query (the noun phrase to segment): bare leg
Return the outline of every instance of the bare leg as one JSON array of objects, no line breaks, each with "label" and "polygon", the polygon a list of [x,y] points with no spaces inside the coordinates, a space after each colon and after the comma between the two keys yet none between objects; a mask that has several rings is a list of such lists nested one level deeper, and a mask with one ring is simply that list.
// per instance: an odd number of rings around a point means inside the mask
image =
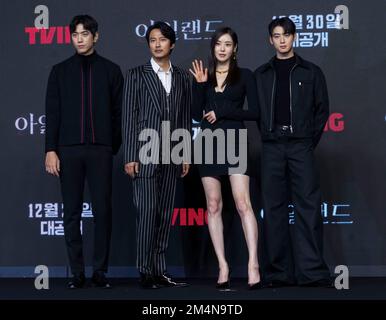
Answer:
[{"label": "bare leg", "polygon": [[257,254],[258,234],[257,222],[251,205],[249,189],[249,177],[245,175],[238,175],[231,175],[230,179],[233,195],[237,210],[240,216],[243,229],[248,249],[249,256],[248,269],[248,284],[254,284],[260,282],[260,278],[258,258]]},{"label": "bare leg", "polygon": [[219,272],[218,283],[226,282],[228,280],[229,272],[229,268],[225,256],[224,243],[223,232],[222,209],[222,205],[221,184],[219,180],[213,177],[202,177],[202,181],[205,193],[207,203],[208,219],[208,227],[211,238],[218,261],[219,265]]}]

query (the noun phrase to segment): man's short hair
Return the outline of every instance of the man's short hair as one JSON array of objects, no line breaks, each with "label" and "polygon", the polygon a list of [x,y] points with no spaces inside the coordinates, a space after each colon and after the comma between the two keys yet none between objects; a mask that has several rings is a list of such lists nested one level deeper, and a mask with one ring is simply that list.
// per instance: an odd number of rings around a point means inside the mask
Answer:
[{"label": "man's short hair", "polygon": [[95,35],[98,30],[98,24],[96,20],[92,17],[89,15],[77,15],[72,18],[69,28],[71,33],[75,32],[76,28],[78,24],[82,24],[84,28],[84,29],[90,31],[95,37]]},{"label": "man's short hair", "polygon": [[172,46],[175,43],[176,39],[176,35],[174,30],[166,23],[161,21],[158,21],[149,27],[146,33],[146,38],[148,45],[149,43],[149,39],[151,31],[155,29],[159,29],[163,36],[170,40]]},{"label": "man's short hair", "polygon": [[296,32],[296,27],[294,23],[290,18],[286,17],[281,17],[283,18],[277,18],[271,21],[268,27],[269,32],[270,36],[272,36],[273,30],[278,26],[282,27],[284,29],[284,33],[286,33],[294,35]]}]

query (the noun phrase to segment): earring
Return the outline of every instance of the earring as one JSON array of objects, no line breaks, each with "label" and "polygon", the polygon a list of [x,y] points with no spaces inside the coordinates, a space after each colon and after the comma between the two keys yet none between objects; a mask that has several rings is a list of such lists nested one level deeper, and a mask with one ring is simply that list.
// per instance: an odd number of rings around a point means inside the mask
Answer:
[{"label": "earring", "polygon": [[234,53],[233,56],[233,60],[236,60],[236,53]]}]

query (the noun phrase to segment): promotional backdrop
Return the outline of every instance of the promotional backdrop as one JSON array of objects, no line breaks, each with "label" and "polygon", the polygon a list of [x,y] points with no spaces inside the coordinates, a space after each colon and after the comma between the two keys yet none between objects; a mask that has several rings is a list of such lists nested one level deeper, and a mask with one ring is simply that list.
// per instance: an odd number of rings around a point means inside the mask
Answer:
[{"label": "promotional backdrop", "polygon": [[[208,61],[210,38],[219,26],[231,26],[239,36],[238,65],[254,70],[273,56],[274,52],[268,41],[268,24],[274,17],[289,16],[296,24],[298,35],[295,51],[304,58],[318,64],[325,73],[329,90],[331,115],[316,153],[321,178],[326,259],[333,272],[336,265],[348,265],[352,276],[386,276],[386,217],[385,212],[386,164],[386,94],[386,43],[382,38],[385,27],[386,2],[382,0],[366,1],[312,1],[302,0],[176,1],[93,0],[65,1],[2,0],[1,4],[0,97],[0,131],[2,139],[0,210],[0,277],[32,276],[36,265],[44,264],[50,267],[51,276],[66,276],[68,271],[62,220],[62,203],[58,179],[47,174],[44,167],[45,95],[48,75],[52,66],[73,54],[68,25],[74,15],[86,13],[95,17],[99,24],[98,53],[119,64],[123,72],[150,59],[149,52],[144,36],[149,25],[158,20],[166,21],[175,29],[178,38],[171,62],[186,69],[190,67],[193,59],[199,58]],[[207,228],[204,195],[195,167],[188,177],[179,183],[168,254],[169,272],[176,276],[211,276],[217,273],[218,268]],[[110,276],[135,277],[135,211],[133,207],[131,183],[123,171],[122,150],[114,159],[113,204],[113,230],[111,246]],[[225,206],[224,210],[226,250],[235,275],[247,276],[247,251],[239,219],[229,192],[229,185],[224,183]],[[255,176],[251,180],[252,200],[259,223],[262,218],[259,179],[260,137],[255,123],[248,122],[248,132]],[[92,254],[92,208],[87,190],[84,199],[82,228],[84,236],[86,263],[90,265]],[[289,224],[296,222],[296,212],[289,206]]]}]

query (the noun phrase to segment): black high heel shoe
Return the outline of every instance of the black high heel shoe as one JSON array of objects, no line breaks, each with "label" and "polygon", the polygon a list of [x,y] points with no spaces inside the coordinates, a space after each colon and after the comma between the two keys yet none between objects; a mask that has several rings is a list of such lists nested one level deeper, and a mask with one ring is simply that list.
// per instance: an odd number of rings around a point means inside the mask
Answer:
[{"label": "black high heel shoe", "polygon": [[262,289],[263,287],[262,281],[261,279],[261,275],[260,268],[258,268],[258,270],[260,277],[260,281],[256,283],[250,284],[248,282],[248,289],[251,290],[255,290]]},{"label": "black high heel shoe", "polygon": [[263,287],[261,279],[259,282],[252,284],[248,284],[248,289],[251,290],[255,290],[262,289]]},{"label": "black high heel shoe", "polygon": [[216,289],[223,290],[230,289],[230,279],[231,271],[229,268],[228,276],[228,280],[224,282],[218,283],[217,281],[216,285]]}]

